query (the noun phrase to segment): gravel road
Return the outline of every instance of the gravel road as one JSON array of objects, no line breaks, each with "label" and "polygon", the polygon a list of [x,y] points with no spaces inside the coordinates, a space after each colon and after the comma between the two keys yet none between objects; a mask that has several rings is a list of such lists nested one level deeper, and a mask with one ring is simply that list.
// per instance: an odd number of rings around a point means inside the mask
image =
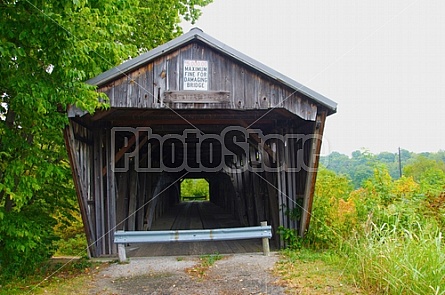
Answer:
[{"label": "gravel road", "polygon": [[128,264],[113,264],[97,274],[90,288],[90,294],[198,294],[206,295],[213,294],[285,294],[283,288],[275,284],[276,279],[272,274],[271,270],[279,258],[276,253],[271,253],[271,257],[266,257],[259,253],[239,254],[223,256],[221,260],[217,260],[210,268],[201,268],[202,260],[198,256],[132,258]]}]

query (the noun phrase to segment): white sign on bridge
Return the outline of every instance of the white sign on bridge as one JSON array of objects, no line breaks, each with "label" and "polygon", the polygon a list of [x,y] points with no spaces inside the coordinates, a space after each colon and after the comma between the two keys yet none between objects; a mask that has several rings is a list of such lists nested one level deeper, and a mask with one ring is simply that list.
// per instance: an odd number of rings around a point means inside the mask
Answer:
[{"label": "white sign on bridge", "polygon": [[204,60],[184,60],[183,83],[183,90],[208,90],[208,61]]}]

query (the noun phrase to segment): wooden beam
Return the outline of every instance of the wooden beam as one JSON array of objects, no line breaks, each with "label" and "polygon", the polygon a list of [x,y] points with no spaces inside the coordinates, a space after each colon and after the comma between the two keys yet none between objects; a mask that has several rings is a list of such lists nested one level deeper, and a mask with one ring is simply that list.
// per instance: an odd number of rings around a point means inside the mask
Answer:
[{"label": "wooden beam", "polygon": [[164,102],[167,103],[198,103],[203,104],[212,103],[220,103],[218,104],[230,103],[230,91],[194,91],[188,90],[190,91],[165,91],[164,93],[165,97]]},{"label": "wooden beam", "polygon": [[95,112],[93,116],[91,117],[91,121],[97,121],[102,119],[109,115],[110,115],[116,111],[118,109],[113,108],[112,109],[104,110],[100,110]]},{"label": "wooden beam", "polygon": [[[279,211],[280,209],[278,203],[278,194],[276,186],[276,182],[274,176],[278,174],[266,171],[264,173],[264,177],[267,183],[267,193],[269,201],[269,210],[271,218],[271,222],[274,232],[276,232],[278,228],[279,224]],[[264,150],[260,150],[265,165],[271,167],[270,159],[268,155]],[[279,246],[279,239],[275,239],[276,246]]]},{"label": "wooden beam", "polygon": [[315,186],[318,166],[319,164],[319,155],[321,148],[322,143],[321,139],[323,135],[326,117],[327,115],[325,110],[317,115],[316,125],[314,123],[314,135],[320,140],[313,140],[309,158],[308,168],[311,170],[307,172],[303,204],[303,209],[299,232],[300,236],[304,236],[307,231],[308,230],[311,216],[313,200],[315,190]]},{"label": "wooden beam", "polygon": [[129,173],[119,173],[118,176],[117,184],[116,207],[116,220],[117,230],[125,230],[127,229],[126,225],[127,221],[126,219],[127,215],[128,201],[127,203],[128,197],[128,179]]},{"label": "wooden beam", "polygon": [[107,206],[106,211],[107,217],[107,228],[105,229],[106,235],[106,240],[108,251],[109,252],[105,254],[115,254],[117,251],[117,247],[114,243],[114,233],[116,229],[116,182],[115,175],[111,168],[112,155],[111,154],[111,130],[107,130],[106,139],[106,145],[107,173]]},{"label": "wooden beam", "polygon": [[[193,128],[193,125],[198,126],[202,125],[205,126],[214,126],[218,125],[223,126],[228,126],[233,125],[234,119],[227,118],[225,119],[221,119],[216,116],[212,118],[188,118],[190,117],[168,119],[162,118],[155,118],[151,117],[150,119],[135,119],[134,117],[128,118],[119,118],[112,121],[114,126],[118,127],[137,126],[169,126],[173,125],[184,126],[189,126],[189,128]],[[256,123],[255,126],[269,126],[274,124],[273,120],[262,119],[261,122]]]},{"label": "wooden beam", "polygon": [[75,152],[75,140],[73,131],[71,123],[65,127],[64,132],[64,138],[71,166],[71,169],[75,187],[80,210],[88,245],[88,253],[91,255],[95,255],[96,251],[96,238],[94,234],[93,228],[88,212],[87,195],[86,188],[82,182],[82,178],[79,160],[77,155]]},{"label": "wooden beam", "polygon": [[129,174],[129,195],[128,218],[128,231],[132,231],[136,230],[136,226],[135,222],[136,220],[136,216],[138,189],[138,173],[134,170],[133,169],[128,172]]},{"label": "wooden beam", "polygon": [[[95,222],[96,237],[102,237],[104,233],[104,202],[103,177],[101,172],[101,168],[103,165],[103,153],[102,148],[103,134],[101,129],[95,129],[94,132],[94,144],[93,148],[94,154],[94,168],[93,166],[94,174],[94,200]],[[103,239],[97,239],[96,255],[101,256],[105,251],[105,247]]]},{"label": "wooden beam", "polygon": [[[258,135],[257,135],[252,131],[250,135],[256,142],[256,143],[264,148],[264,149],[268,154],[270,156],[273,158],[275,158],[275,153],[269,146],[264,143],[261,143],[261,140]],[[246,123],[246,122],[242,120],[238,120],[237,122],[248,131],[252,129],[247,128],[250,126]]]},{"label": "wooden beam", "polygon": [[[136,140],[136,136],[133,136],[129,141],[127,146],[119,150],[117,154],[116,152],[115,159],[115,163],[117,163],[123,156],[134,144]],[[140,142],[138,146],[138,150],[139,149],[148,141],[148,137],[146,135]],[[102,172],[102,173],[104,176],[107,172],[107,168],[105,167],[103,167]],[[112,142],[111,144],[113,144]]]},{"label": "wooden beam", "polygon": [[143,230],[144,223],[144,219],[146,203],[148,200],[146,199],[147,193],[147,185],[149,185],[149,181],[147,180],[148,176],[148,173],[144,173],[140,172],[138,174],[138,184],[137,211],[138,209],[136,216],[136,226],[137,230]]}]

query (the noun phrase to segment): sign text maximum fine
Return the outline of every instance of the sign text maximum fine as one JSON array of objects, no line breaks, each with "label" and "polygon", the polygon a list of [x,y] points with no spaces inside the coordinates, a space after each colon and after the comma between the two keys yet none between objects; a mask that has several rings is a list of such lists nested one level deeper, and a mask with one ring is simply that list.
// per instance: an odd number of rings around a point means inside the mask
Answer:
[{"label": "sign text maximum fine", "polygon": [[184,60],[183,83],[183,90],[208,90],[208,61],[202,60]]}]

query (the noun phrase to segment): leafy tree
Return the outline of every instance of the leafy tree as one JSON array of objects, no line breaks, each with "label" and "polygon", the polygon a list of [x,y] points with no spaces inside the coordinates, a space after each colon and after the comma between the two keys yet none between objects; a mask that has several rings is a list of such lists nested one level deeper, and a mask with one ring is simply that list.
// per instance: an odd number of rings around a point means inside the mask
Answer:
[{"label": "leafy tree", "polygon": [[322,157],[320,161],[327,169],[334,171],[339,174],[348,174],[349,170],[351,167],[351,163],[350,158],[346,155],[337,152],[333,152],[326,157]]},{"label": "leafy tree", "polygon": [[445,162],[439,160],[435,160],[434,157],[430,155],[430,158],[428,158],[423,155],[417,155],[409,164],[404,167],[403,171],[404,175],[411,176],[417,181],[420,181],[421,176],[428,170],[434,170],[441,171],[445,172]]},{"label": "leafy tree", "polygon": [[[389,173],[393,179],[397,179],[400,177],[399,162],[399,157],[397,153],[384,152],[374,155],[365,150],[363,151],[357,150],[352,153],[352,158],[334,151],[330,155],[321,158],[321,163],[331,170],[339,174],[348,175],[356,189],[360,188],[365,180],[373,176],[375,164],[384,164],[387,168]],[[400,158],[402,167],[408,164],[413,154],[406,150],[402,149]],[[437,154],[431,154],[431,157],[437,157]]]},{"label": "leafy tree", "polygon": [[394,163],[397,159],[396,160],[397,154],[388,152],[383,152],[376,155],[376,160],[383,163]]},{"label": "leafy tree", "polygon": [[181,183],[181,197],[205,197],[208,201],[209,197],[209,184],[206,179],[200,178],[202,179],[184,179]]},{"label": "leafy tree", "polygon": [[83,82],[135,55],[161,44],[181,34],[180,16],[193,21],[200,15],[199,7],[208,4],[212,0],[167,0],[163,1],[147,0],[143,1],[131,0],[114,1],[108,0],[78,1],[2,0],[0,4],[0,156],[0,273],[12,275],[34,270],[34,265],[53,254],[55,236],[52,228],[55,223],[56,212],[69,212],[75,205],[73,189],[61,131],[67,122],[65,111],[68,105],[75,105],[91,112],[106,105],[101,103],[94,87],[88,85]]}]

